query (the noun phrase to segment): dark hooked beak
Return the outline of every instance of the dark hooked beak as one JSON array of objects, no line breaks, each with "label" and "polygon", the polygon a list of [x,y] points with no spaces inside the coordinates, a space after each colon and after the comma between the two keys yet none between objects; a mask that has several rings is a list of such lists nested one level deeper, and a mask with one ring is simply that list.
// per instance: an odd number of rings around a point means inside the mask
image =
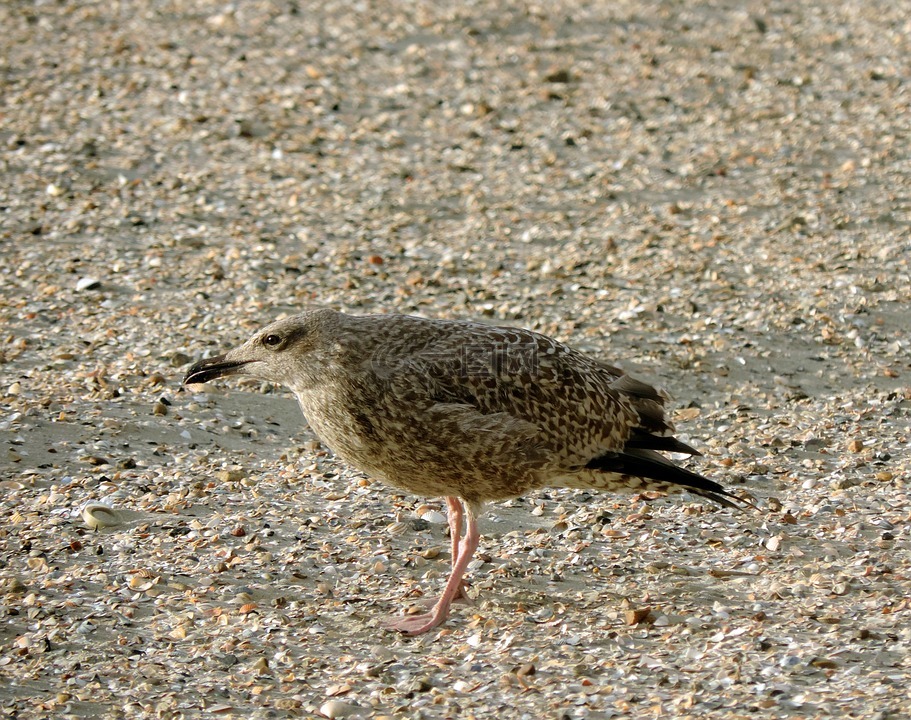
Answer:
[{"label": "dark hooked beak", "polygon": [[225,361],[225,355],[218,356],[204,359],[197,362],[191,366],[184,379],[182,384],[195,384],[204,383],[217,378],[234,374],[238,372],[240,368],[247,364],[250,361]]}]

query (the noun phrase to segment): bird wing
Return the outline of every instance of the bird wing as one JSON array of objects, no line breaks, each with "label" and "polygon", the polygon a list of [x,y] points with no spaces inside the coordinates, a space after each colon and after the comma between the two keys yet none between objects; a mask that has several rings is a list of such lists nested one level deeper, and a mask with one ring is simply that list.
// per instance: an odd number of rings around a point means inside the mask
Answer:
[{"label": "bird wing", "polygon": [[477,465],[484,457],[484,463],[494,466],[518,464],[531,467],[539,464],[545,457],[543,449],[537,439],[539,429],[536,425],[505,412],[485,413],[468,404],[445,403],[435,403],[426,410],[426,419],[438,442],[448,448],[460,448],[463,455]]},{"label": "bird wing", "polygon": [[619,369],[573,349],[556,340],[526,329],[402,316],[388,317],[382,340],[369,355],[370,378],[394,389],[394,396],[417,405],[433,402],[469,405],[482,414],[504,413],[539,427],[539,441],[550,449],[553,465],[565,468],[583,466],[591,459],[629,446],[634,449],[698,453],[672,437],[674,428],[665,411],[666,396],[652,386],[623,373]]},{"label": "bird wing", "polygon": [[391,482],[415,493],[429,495],[454,495],[475,504],[519,496],[534,485],[538,472],[549,461],[549,451],[539,443],[539,427],[504,412],[484,413],[469,404],[439,402],[422,409],[416,407],[407,426],[396,429],[395,456],[387,459],[385,476]]},{"label": "bird wing", "polygon": [[[670,451],[698,455],[698,451],[669,435],[674,428],[664,414],[664,396],[650,386],[629,376],[600,371],[600,364],[585,365],[589,359],[574,353],[548,355],[534,372],[515,371],[498,376],[495,383],[481,374],[436,377],[436,393],[460,398],[461,404],[441,403],[433,408],[448,414],[459,408],[450,419],[469,439],[491,433],[478,447],[503,449],[500,458],[512,460],[512,465],[568,473],[592,471],[641,478],[684,488],[730,509],[751,505],[716,482],[677,465],[655,451]],[[497,463],[485,466],[483,477],[498,470]]]},{"label": "bird wing", "polygon": [[621,450],[630,438],[647,445],[643,439],[665,431],[670,427],[663,414],[663,398],[652,388],[549,338],[527,330],[462,324],[448,327],[431,341],[409,353],[407,362],[398,366],[399,382],[413,384],[418,376],[423,379],[427,395],[437,404],[470,406],[480,416],[493,416],[525,422],[537,429],[536,441],[548,450],[552,465],[567,468],[583,466],[590,460],[610,451]]},{"label": "bird wing", "polygon": [[[672,436],[674,428],[665,411],[666,395],[652,386],[550,338],[526,330],[471,324],[421,320],[423,332],[408,334],[409,344],[395,343],[395,361],[373,362],[382,372],[372,377],[398,386],[394,394],[427,413],[426,427],[446,436],[446,449],[461,444],[469,465],[482,469],[479,479],[522,466],[541,477],[586,477],[586,473],[647,478],[661,485],[685,487],[726,506],[737,499],[713,481],[676,466],[658,452],[700,453]],[[522,488],[504,488],[505,476],[485,490],[483,498],[518,495]],[[484,457],[496,457],[507,462],[484,463]],[[401,322],[414,322],[418,319],[403,318]]]}]

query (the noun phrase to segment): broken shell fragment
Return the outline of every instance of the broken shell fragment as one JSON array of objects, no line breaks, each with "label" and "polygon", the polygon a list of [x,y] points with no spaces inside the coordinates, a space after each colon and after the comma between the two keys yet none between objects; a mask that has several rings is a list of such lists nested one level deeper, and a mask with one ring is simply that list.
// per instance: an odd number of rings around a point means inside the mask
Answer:
[{"label": "broken shell fragment", "polygon": [[114,509],[107,505],[102,503],[88,503],[83,507],[81,515],[84,521],[88,527],[94,530],[119,525],[122,521],[119,515]]}]

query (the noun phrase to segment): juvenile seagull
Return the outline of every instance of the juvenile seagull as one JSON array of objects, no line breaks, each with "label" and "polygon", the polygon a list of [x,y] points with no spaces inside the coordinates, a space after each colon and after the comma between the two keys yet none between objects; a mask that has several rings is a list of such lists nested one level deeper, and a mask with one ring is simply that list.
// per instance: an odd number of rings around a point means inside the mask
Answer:
[{"label": "juvenile seagull", "polygon": [[688,491],[730,508],[745,503],[717,483],[674,464],[658,450],[700,455],[694,448],[672,437],[673,427],[664,411],[665,396],[656,389],[548,337],[522,329],[400,315],[353,316],[319,308],[274,322],[231,352],[194,363],[183,383],[202,383],[228,375],[243,374],[284,385],[294,393],[312,429],[340,458],[371,476],[416,495],[445,497],[451,534],[452,567],[444,592],[429,613],[395,618],[388,627],[414,636],[440,625],[448,616],[451,603],[462,594],[464,573],[479,543],[478,517],[485,503],[516,497],[543,486],[620,491]]}]

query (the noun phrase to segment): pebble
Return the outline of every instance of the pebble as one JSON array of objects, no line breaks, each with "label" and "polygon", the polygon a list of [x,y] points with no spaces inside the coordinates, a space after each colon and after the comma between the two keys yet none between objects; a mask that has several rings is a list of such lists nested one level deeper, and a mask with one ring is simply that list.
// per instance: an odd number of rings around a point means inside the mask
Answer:
[{"label": "pebble", "polygon": [[6,580],[3,588],[5,592],[12,594],[22,594],[27,591],[27,587],[18,577],[11,577]]},{"label": "pebble", "polygon": [[568,83],[572,81],[572,74],[570,70],[565,68],[558,68],[547,73],[544,77],[545,80],[550,83]]},{"label": "pebble", "polygon": [[319,711],[325,717],[330,719],[351,717],[359,714],[362,709],[360,706],[333,699],[331,699],[321,705]]},{"label": "pebble", "polygon": [[433,686],[431,682],[426,678],[419,678],[414,680],[409,688],[411,692],[419,693],[423,693],[431,690]]},{"label": "pebble", "polygon": [[226,470],[221,470],[215,473],[215,476],[218,481],[224,483],[234,483],[243,480],[247,475],[245,471],[241,469],[228,469]]},{"label": "pebble", "polygon": [[624,618],[627,625],[637,625],[647,621],[651,614],[651,608],[647,607],[629,609],[624,612]]}]

